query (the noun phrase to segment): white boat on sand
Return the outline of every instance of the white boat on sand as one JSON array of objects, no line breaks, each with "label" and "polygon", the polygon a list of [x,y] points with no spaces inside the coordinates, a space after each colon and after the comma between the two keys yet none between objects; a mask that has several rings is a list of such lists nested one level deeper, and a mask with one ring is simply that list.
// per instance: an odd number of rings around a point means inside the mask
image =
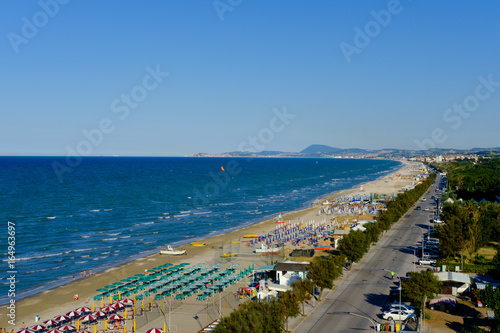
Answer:
[{"label": "white boat on sand", "polygon": [[163,248],[160,250],[160,254],[165,255],[182,255],[186,253],[186,250],[175,250],[169,245],[168,244],[167,248]]},{"label": "white boat on sand", "polygon": [[276,253],[280,252],[281,248],[277,247],[268,247],[266,244],[262,243],[260,247],[261,248],[257,248],[253,251],[255,251],[255,253]]}]

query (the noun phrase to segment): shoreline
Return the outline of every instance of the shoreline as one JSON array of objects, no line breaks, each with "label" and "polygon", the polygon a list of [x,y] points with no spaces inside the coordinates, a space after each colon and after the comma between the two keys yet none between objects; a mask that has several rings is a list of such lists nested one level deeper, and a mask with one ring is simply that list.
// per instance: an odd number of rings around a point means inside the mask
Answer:
[{"label": "shoreline", "polygon": [[[211,234],[207,234],[177,241],[170,244],[173,247],[184,247],[195,241],[202,241],[215,236],[220,236],[242,230],[248,227],[274,218],[277,214],[271,214],[250,220],[224,230],[217,231]],[[398,160],[401,164],[390,169],[387,173],[376,178],[356,185],[349,188],[341,189],[321,195],[315,199],[311,199],[306,201],[299,207],[294,208],[288,211],[282,212],[283,214],[298,213],[313,207],[313,202],[317,200],[323,200],[335,197],[340,193],[344,191],[349,191],[369,183],[377,181],[385,177],[397,172],[405,167],[405,163]],[[74,281],[71,276],[64,276],[44,284],[36,285],[31,288],[36,291],[26,290],[20,293],[20,298],[15,301],[19,302],[30,297],[33,297],[46,291],[61,287],[81,280],[84,278],[77,277]],[[129,256],[125,259],[119,260],[109,266],[107,265],[94,271],[93,275],[114,268],[118,268],[141,258],[152,256],[158,253],[159,249],[143,251]],[[0,307],[9,304],[9,298],[5,297],[4,299],[0,298]]]},{"label": "shoreline", "polygon": [[[132,274],[143,273],[144,269],[148,269],[166,262],[207,262],[213,260],[210,254],[216,245],[241,238],[238,234],[249,233],[261,233],[262,226],[273,226],[275,214],[253,221],[248,222],[225,231],[221,231],[211,235],[210,234],[192,239],[183,240],[182,244],[175,247],[188,247],[188,253],[184,256],[160,256],[156,250],[150,254],[141,255],[124,263],[96,272],[90,277],[77,279],[39,292],[16,301],[16,327],[22,322],[34,323],[35,314],[39,314],[43,320],[48,319],[49,313],[60,314],[67,312],[78,306],[83,306],[82,301],[88,300],[84,304],[89,307],[93,296],[97,294],[95,289],[104,285],[111,281],[122,279]],[[373,180],[358,184],[350,188],[332,192],[317,199],[324,201],[344,195],[352,195],[357,192],[358,188],[369,188],[373,184],[380,182],[385,178],[392,179],[411,164],[406,161],[400,161],[401,165]],[[298,218],[310,217],[325,218],[314,214],[318,206],[310,206],[310,201],[304,203],[303,207],[283,213],[283,219],[292,221]],[[189,243],[197,240],[203,240],[207,244],[203,247],[192,247]],[[73,293],[79,293],[80,301],[73,301]],[[6,306],[2,306],[1,315],[5,315]],[[399,187],[393,184],[394,190]],[[48,310],[40,309],[41,305]],[[56,310],[63,308],[67,310]],[[366,193],[371,192],[366,189]]]}]

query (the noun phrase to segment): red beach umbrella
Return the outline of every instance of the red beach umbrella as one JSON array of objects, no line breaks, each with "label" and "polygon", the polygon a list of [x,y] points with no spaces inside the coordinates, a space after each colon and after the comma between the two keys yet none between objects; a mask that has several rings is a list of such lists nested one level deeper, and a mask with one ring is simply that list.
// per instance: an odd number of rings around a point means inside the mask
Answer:
[{"label": "red beach umbrella", "polygon": [[90,333],[92,332],[86,331],[81,331],[78,333]]},{"label": "red beach umbrella", "polygon": [[90,322],[96,320],[96,317],[91,315],[87,315],[79,319],[83,322]]},{"label": "red beach umbrella", "polygon": [[124,298],[126,299],[122,299],[121,302],[122,303],[126,305],[133,305],[134,303],[134,301],[133,300],[129,298]]},{"label": "red beach umbrella", "polygon": [[117,309],[111,306],[108,306],[100,309],[102,310],[100,311],[108,313],[115,312],[116,310]]},{"label": "red beach umbrella", "polygon": [[163,333],[163,330],[157,328],[153,328],[151,329],[146,331],[146,333]]},{"label": "red beach umbrella", "polygon": [[76,331],[76,327],[75,327],[71,325],[64,325],[66,326],[59,327],[58,330],[65,332],[70,331]]},{"label": "red beach umbrella", "polygon": [[33,325],[35,326],[31,326],[30,329],[36,332],[46,330],[46,327],[41,325]]},{"label": "red beach umbrella", "polygon": [[111,316],[107,318],[110,320],[122,320],[125,318],[122,316],[117,314],[113,314],[115,315],[111,315]]},{"label": "red beach umbrella", "polygon": [[74,310],[79,313],[81,313],[79,314],[86,313],[84,314],[92,312],[92,310],[90,308],[86,307],[80,307]]},{"label": "red beach umbrella", "polygon": [[73,319],[74,318],[76,318],[80,316],[80,313],[79,313],[75,311],[71,311],[67,313],[66,312],[66,316],[67,316]]},{"label": "red beach umbrella", "polygon": [[117,309],[121,309],[125,307],[125,304],[121,302],[118,302],[111,304],[111,306]]},{"label": "red beach umbrella", "polygon": [[46,333],[63,333],[58,330],[51,330]]},{"label": "red beach umbrella", "polygon": [[70,320],[71,318],[65,315],[59,315],[61,316],[57,316],[53,318],[55,320],[61,322],[65,322]]},{"label": "red beach umbrella", "polygon": [[60,323],[56,320],[50,319],[43,322],[48,327],[53,327],[58,325]]},{"label": "red beach umbrella", "polygon": [[18,333],[35,333],[31,330],[27,329],[23,329],[17,332]]},{"label": "red beach umbrella", "polygon": [[101,311],[97,311],[91,314],[97,318],[107,317],[106,316],[107,314],[105,312]]}]

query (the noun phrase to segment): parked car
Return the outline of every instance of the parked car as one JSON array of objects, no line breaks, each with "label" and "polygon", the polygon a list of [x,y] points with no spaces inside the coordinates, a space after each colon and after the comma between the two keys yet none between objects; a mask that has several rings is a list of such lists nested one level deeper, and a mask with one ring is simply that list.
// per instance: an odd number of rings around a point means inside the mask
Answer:
[{"label": "parked car", "polygon": [[440,256],[437,251],[432,251],[428,250],[422,254],[422,259],[436,259],[440,257]]},{"label": "parked car", "polygon": [[393,310],[389,310],[384,312],[383,311],[382,318],[390,321],[393,320],[403,320],[401,321],[407,320],[409,316],[413,315],[413,314],[405,312],[406,311]]},{"label": "parked car", "polygon": [[392,303],[390,307],[390,310],[401,310],[411,314],[411,313],[415,313],[415,308],[404,303],[394,302],[396,303]]},{"label": "parked car", "polygon": [[418,263],[420,264],[418,265],[430,265],[434,266],[436,263],[436,261],[432,259],[426,258],[422,258],[424,259],[419,259]]},{"label": "parked car", "polygon": [[414,209],[417,210],[421,210],[421,208],[422,207],[418,206]]},{"label": "parked car", "polygon": [[429,301],[428,305],[431,310],[435,310],[442,311],[448,313],[452,312],[454,311],[457,304],[458,304],[456,299],[448,297],[443,297]]}]

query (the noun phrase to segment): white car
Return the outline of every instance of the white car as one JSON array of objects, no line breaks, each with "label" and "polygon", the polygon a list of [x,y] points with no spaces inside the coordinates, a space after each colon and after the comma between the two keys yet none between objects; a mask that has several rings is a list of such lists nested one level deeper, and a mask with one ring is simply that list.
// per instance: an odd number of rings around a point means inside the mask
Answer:
[{"label": "white car", "polygon": [[419,259],[418,263],[420,264],[418,265],[435,265],[436,263],[436,261],[431,259],[423,258],[425,259]]},{"label": "white car", "polygon": [[408,312],[396,310],[389,310],[384,312],[383,311],[382,318],[390,321],[393,320],[402,320],[402,321],[406,320],[409,316],[414,315],[409,313]]},{"label": "white car", "polygon": [[404,303],[403,303],[396,302],[391,304],[390,309],[391,311],[396,310],[402,310],[410,314],[414,313],[415,311],[414,307],[407,305]]}]

